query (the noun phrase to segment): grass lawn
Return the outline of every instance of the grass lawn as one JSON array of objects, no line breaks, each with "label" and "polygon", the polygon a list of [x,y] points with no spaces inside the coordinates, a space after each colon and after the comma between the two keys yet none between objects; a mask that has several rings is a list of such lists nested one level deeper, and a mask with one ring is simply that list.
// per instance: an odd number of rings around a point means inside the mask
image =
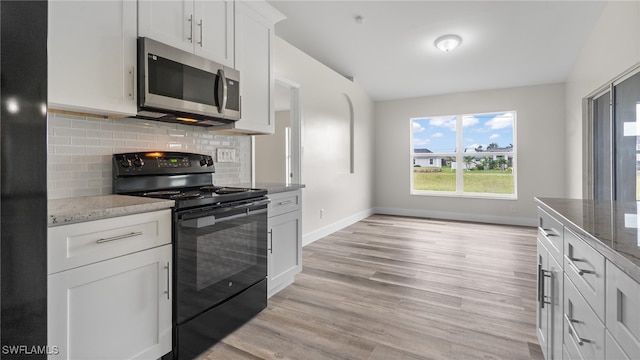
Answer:
[{"label": "grass lawn", "polygon": [[[476,171],[466,171],[463,173],[464,187],[464,192],[510,194],[514,194],[514,182],[513,173],[501,170],[478,170]],[[428,173],[426,172],[414,172],[414,190],[447,191],[454,192],[456,189],[456,175],[455,171],[448,168],[443,168],[441,172]]]}]

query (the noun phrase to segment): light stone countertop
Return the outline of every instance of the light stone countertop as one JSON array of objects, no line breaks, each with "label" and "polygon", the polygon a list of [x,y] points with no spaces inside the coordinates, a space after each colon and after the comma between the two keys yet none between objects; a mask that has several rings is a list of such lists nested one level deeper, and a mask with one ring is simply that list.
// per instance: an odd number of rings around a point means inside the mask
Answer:
[{"label": "light stone countertop", "polygon": [[290,184],[270,182],[255,182],[253,183],[245,183],[229,185],[229,186],[259,189],[267,190],[268,194],[272,194],[290,191],[293,191],[307,187],[303,184]]},{"label": "light stone countertop", "polygon": [[83,222],[101,219],[147,212],[168,209],[176,205],[173,200],[154,199],[142,197],[119,195],[105,195],[101,196],[92,196],[72,198],[52,199],[48,201],[48,227],[72,223]]}]

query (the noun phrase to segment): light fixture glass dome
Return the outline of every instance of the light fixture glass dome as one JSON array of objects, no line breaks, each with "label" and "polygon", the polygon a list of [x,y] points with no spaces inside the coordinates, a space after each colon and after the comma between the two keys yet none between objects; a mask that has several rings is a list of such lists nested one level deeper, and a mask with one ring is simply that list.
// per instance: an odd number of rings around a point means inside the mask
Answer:
[{"label": "light fixture glass dome", "polygon": [[454,49],[460,45],[462,41],[462,39],[459,35],[450,34],[449,35],[445,35],[438,38],[435,42],[435,46],[439,49],[444,52],[448,52]]}]

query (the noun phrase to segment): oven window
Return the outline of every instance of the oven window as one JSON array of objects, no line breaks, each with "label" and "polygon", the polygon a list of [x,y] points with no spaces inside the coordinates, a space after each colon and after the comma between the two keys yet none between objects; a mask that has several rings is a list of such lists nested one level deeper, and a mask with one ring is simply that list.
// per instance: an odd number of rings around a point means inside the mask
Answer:
[{"label": "oven window", "polygon": [[236,274],[240,273],[254,266],[258,263],[258,251],[256,238],[258,230],[257,223],[253,222],[197,237],[197,276],[196,283],[197,291],[204,289],[225,279],[231,278]]}]

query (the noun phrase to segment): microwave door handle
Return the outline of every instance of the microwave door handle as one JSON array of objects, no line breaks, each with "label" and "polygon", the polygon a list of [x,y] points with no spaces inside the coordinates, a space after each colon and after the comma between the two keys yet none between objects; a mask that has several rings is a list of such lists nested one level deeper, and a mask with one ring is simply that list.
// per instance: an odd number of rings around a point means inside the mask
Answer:
[{"label": "microwave door handle", "polygon": [[224,114],[226,108],[228,91],[226,77],[223,69],[219,69],[218,72],[219,79],[218,90],[218,99],[220,100],[218,106],[218,110],[220,114]]}]

